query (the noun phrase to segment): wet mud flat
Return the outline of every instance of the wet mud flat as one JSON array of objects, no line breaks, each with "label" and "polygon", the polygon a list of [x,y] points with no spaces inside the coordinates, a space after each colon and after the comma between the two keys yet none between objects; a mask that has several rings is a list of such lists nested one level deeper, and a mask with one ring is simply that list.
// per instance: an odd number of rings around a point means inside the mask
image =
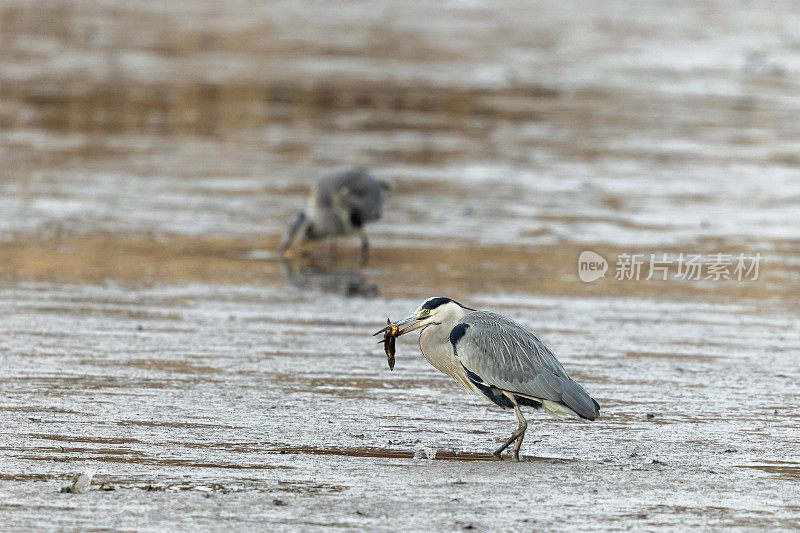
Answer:
[{"label": "wet mud flat", "polygon": [[[0,6],[0,442],[0,515],[5,529],[296,529],[589,530],[714,528],[796,530],[800,525],[800,388],[799,227],[798,30],[791,3],[733,9],[724,2],[675,2],[631,9],[628,2],[534,6],[511,1],[432,8],[427,2],[372,5],[277,2],[254,8],[251,2],[47,2],[11,0]],[[466,394],[424,362],[413,338],[399,340],[394,373],[370,333],[432,295],[448,295],[475,307],[501,311],[535,331],[603,407],[598,422],[562,421],[532,412],[521,463],[490,461],[488,454],[516,425],[513,415]],[[364,165],[393,185],[384,219],[369,228],[374,252],[367,268],[359,268],[346,241],[336,262],[317,249],[309,261],[281,264],[274,251],[288,216],[303,205],[308,185],[326,169],[341,164]],[[647,282],[604,280],[585,285],[576,278],[576,258],[587,248],[611,261],[620,253],[762,253],[764,260],[758,281]],[[83,495],[58,492],[87,467],[97,472],[93,490]]]},{"label": "wet mud flat", "polygon": [[[796,445],[800,416],[796,401],[800,340],[797,315],[754,300],[732,304],[668,303],[631,299],[469,295],[471,305],[495,307],[535,329],[602,405],[602,418],[593,423],[555,419],[533,412],[522,463],[491,461],[488,453],[515,427],[514,416],[462,391],[423,361],[413,340],[400,339],[395,372],[385,369],[385,357],[370,335],[385,314],[398,316],[417,304],[409,298],[348,298],[276,287],[190,285],[151,287],[18,283],[3,286],[1,343],[3,409],[2,509],[19,528],[88,528],[241,527],[426,528],[434,521],[444,529],[544,527],[550,529],[690,526],[791,529],[797,526],[800,459]],[[96,470],[95,489],[105,482],[116,489],[77,495],[58,493],[76,472]]]}]

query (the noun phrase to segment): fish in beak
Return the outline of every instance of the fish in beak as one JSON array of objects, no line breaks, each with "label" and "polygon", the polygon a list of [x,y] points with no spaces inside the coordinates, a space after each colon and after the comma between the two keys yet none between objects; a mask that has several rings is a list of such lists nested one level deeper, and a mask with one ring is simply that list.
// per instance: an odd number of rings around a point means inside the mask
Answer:
[{"label": "fish in beak", "polygon": [[[393,370],[395,362],[395,342],[396,338],[409,332],[419,328],[423,325],[419,322],[423,319],[414,314],[407,317],[397,322],[393,323],[387,317],[387,326],[374,333],[373,336],[383,334],[385,338],[377,343],[383,343],[390,371]],[[411,324],[404,328],[399,327],[407,324]]]}]

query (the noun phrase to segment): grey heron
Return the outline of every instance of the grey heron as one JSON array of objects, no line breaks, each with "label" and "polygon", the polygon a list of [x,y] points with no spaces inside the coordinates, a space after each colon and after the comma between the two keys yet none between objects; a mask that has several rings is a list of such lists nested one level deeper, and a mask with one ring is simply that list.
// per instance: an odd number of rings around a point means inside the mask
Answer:
[{"label": "grey heron", "polygon": [[451,377],[468,391],[482,395],[501,407],[514,409],[519,425],[513,433],[493,454],[499,458],[504,450],[516,441],[513,458],[518,459],[527,425],[519,406],[540,408],[557,417],[574,416],[594,421],[599,415],[599,405],[580,384],[572,380],[550,349],[531,332],[508,318],[496,313],[468,308],[449,298],[435,297],[426,300],[409,316],[384,328],[399,327],[396,336],[420,329],[419,344],[423,355],[431,365]]},{"label": "grey heron", "polygon": [[289,225],[287,233],[281,245],[281,251],[286,258],[294,254],[292,250],[308,242],[328,238],[332,238],[358,233],[361,239],[361,260],[365,263],[369,252],[369,244],[364,231],[364,225],[377,220],[381,217],[383,204],[389,185],[376,179],[363,169],[339,169],[326,174],[313,186],[309,196],[306,209],[296,214]]}]

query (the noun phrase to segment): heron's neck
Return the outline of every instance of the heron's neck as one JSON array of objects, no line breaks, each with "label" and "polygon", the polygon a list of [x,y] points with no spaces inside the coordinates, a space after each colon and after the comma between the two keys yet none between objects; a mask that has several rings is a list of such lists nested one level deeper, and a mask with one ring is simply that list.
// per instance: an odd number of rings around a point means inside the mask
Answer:
[{"label": "heron's neck", "polygon": [[464,387],[469,389],[468,379],[456,357],[450,341],[450,332],[470,310],[459,309],[459,312],[452,312],[441,318],[441,323],[433,323],[421,330],[420,337],[420,347],[424,357],[436,368],[442,372],[451,376]]},{"label": "heron's neck", "polygon": [[449,313],[442,321],[442,326],[445,330],[449,339],[449,334],[452,329],[472,310],[463,308],[459,306],[453,306],[458,308],[453,311]]}]

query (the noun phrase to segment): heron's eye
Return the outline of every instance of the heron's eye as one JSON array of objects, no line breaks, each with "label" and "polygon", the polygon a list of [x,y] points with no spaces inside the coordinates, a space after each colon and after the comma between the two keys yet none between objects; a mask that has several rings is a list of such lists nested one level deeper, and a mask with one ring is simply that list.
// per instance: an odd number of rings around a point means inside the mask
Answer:
[{"label": "heron's eye", "polygon": [[430,314],[430,310],[428,309],[424,309],[419,313],[424,316]]}]

